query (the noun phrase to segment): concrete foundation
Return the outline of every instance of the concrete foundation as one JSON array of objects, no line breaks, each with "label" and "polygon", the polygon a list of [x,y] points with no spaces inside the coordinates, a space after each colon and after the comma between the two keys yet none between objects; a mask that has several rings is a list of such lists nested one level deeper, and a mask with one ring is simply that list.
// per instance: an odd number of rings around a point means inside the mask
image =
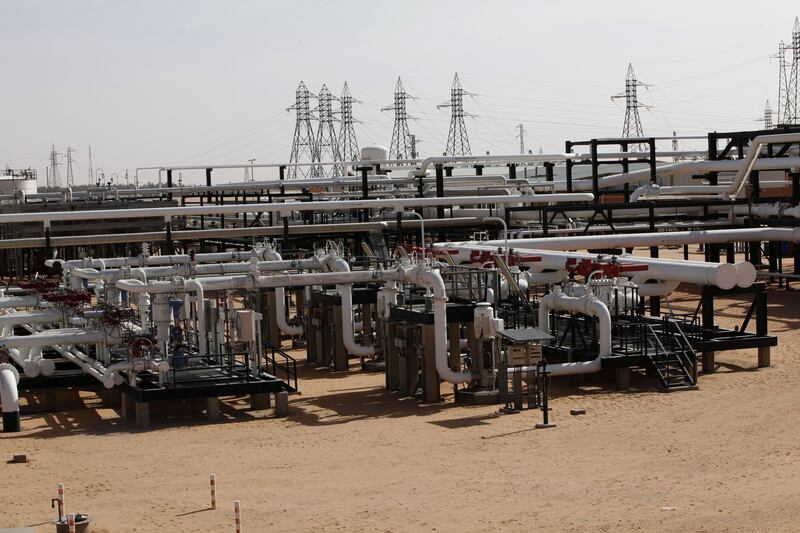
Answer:
[{"label": "concrete foundation", "polygon": [[761,368],[769,367],[771,363],[771,348],[768,346],[764,347],[758,347],[758,367]]},{"label": "concrete foundation", "polygon": [[145,427],[149,426],[149,418],[150,406],[149,402],[135,402],[135,418],[137,427]]},{"label": "concrete foundation", "polygon": [[615,373],[617,388],[620,390],[626,391],[630,389],[630,368],[626,367],[622,368],[616,368]]},{"label": "concrete foundation", "polygon": [[220,420],[221,416],[221,402],[219,398],[215,397],[206,398],[206,415],[208,420],[212,421],[216,421]]},{"label": "concrete foundation", "polygon": [[288,416],[289,412],[288,392],[283,391],[275,394],[275,415],[279,417],[283,417]]},{"label": "concrete foundation", "polygon": [[270,407],[270,398],[268,393],[263,393],[259,394],[250,394],[250,402],[251,408],[257,410],[261,410],[266,409]]}]

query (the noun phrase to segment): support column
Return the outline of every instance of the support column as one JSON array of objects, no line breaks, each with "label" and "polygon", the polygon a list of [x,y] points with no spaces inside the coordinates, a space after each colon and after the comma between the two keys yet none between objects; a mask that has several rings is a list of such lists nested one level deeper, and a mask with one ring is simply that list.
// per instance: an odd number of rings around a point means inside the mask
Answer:
[{"label": "support column", "polygon": [[275,394],[275,416],[279,417],[283,417],[288,416],[289,412],[288,392],[282,391]]},{"label": "support column", "polygon": [[428,403],[435,403],[441,401],[440,390],[440,379],[436,369],[435,356],[435,331],[434,326],[430,324],[422,325],[423,347],[423,402]]},{"label": "support column", "polygon": [[270,400],[269,393],[257,393],[250,395],[250,401],[251,409],[257,410],[261,410],[266,409],[270,407]]},{"label": "support column", "polygon": [[333,311],[335,328],[334,353],[334,369],[338,371],[345,371],[349,369],[349,355],[343,343],[343,324],[340,305],[333,305]]},{"label": "support column", "polygon": [[123,392],[121,396],[121,406],[120,413],[123,418],[129,420],[134,419],[136,415],[135,404],[136,403],[133,397],[129,393]]},{"label": "support column", "polygon": [[616,384],[618,389],[621,390],[626,391],[630,389],[630,367],[623,367],[615,369]]},{"label": "support column", "polygon": [[397,337],[397,325],[391,322],[385,325],[387,335],[385,342],[386,349],[385,358],[385,381],[387,390],[398,390],[399,386],[399,357],[398,350],[395,344],[395,340]]},{"label": "support column", "polygon": [[221,400],[217,397],[207,397],[206,400],[206,415],[208,420],[212,421],[216,421],[220,420],[221,416]]},{"label": "support column", "polygon": [[711,351],[702,352],[702,373],[711,373],[715,372],[715,352]]},{"label": "support column", "polygon": [[137,427],[145,427],[149,426],[149,418],[150,406],[149,402],[140,402],[136,401],[135,404],[135,415],[136,423]]}]

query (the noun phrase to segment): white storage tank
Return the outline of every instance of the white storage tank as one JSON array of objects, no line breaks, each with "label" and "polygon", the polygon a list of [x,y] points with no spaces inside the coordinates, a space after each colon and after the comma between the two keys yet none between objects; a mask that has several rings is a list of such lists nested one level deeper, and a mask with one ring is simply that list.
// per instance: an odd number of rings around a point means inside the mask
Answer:
[{"label": "white storage tank", "polygon": [[0,175],[0,195],[5,195],[14,194],[18,191],[20,191],[26,195],[37,193],[37,183],[35,178],[29,177],[19,177],[11,175]]},{"label": "white storage tank", "polygon": [[376,145],[371,145],[362,147],[361,152],[361,161],[381,161],[389,159],[389,152],[387,148],[382,146]]}]

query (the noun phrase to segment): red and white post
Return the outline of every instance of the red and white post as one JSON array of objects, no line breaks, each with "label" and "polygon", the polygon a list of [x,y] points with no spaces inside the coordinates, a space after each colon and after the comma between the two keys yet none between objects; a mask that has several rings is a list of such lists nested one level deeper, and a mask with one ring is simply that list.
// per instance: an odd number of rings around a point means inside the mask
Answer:
[{"label": "red and white post", "polygon": [[69,533],[76,533],[76,521],[75,514],[71,512],[68,516],[67,520],[68,528]]},{"label": "red and white post", "polygon": [[64,484],[59,482],[58,487],[58,521],[61,521],[65,516],[64,493]]},{"label": "red and white post", "polygon": [[217,508],[216,503],[216,485],[215,474],[210,474],[210,480],[211,502],[211,509],[214,510]]},{"label": "red and white post", "polygon": [[235,524],[236,530],[235,528],[236,533],[242,533],[241,521],[241,517],[240,500],[234,501]]}]

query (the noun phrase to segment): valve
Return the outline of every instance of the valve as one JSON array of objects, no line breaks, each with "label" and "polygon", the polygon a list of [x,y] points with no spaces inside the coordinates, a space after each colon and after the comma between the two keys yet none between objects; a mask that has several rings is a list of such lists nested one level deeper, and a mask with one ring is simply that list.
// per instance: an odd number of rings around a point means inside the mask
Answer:
[{"label": "valve", "polygon": [[599,271],[607,278],[615,278],[624,272],[638,272],[648,270],[648,265],[644,264],[626,263],[620,263],[615,256],[608,260],[601,260],[569,258],[566,262],[566,270],[573,273],[587,277],[593,273]]}]

